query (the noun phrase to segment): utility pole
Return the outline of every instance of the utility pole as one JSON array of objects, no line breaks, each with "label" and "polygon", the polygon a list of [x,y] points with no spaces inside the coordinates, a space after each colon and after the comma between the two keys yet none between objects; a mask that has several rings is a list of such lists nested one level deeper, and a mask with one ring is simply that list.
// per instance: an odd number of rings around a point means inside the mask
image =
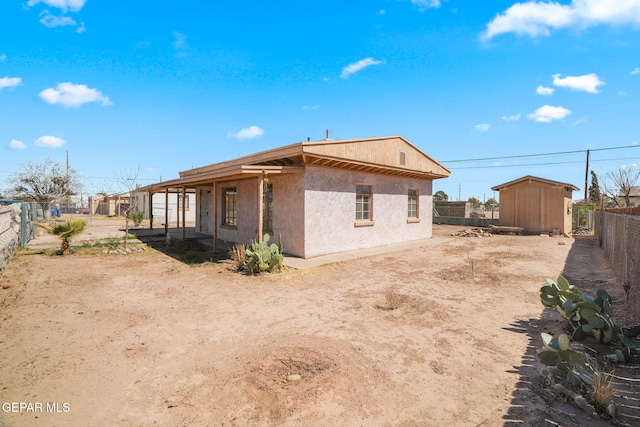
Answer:
[{"label": "utility pole", "polygon": [[69,154],[67,149],[66,152],[66,179],[67,185],[66,196],[66,210],[68,213],[70,204],[69,185]]},{"label": "utility pole", "polygon": [[584,198],[585,202],[587,202],[588,192],[588,180],[589,166],[589,162],[590,150],[586,150],[586,164],[585,179],[584,194]]}]

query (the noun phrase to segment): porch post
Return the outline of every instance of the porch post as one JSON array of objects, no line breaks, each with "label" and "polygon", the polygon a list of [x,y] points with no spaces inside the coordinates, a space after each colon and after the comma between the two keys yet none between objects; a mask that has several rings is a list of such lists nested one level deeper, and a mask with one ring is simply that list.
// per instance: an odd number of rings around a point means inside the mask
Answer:
[{"label": "porch post", "polygon": [[180,190],[179,188],[176,192],[176,219],[177,225],[176,223],[176,228],[180,229],[180,213],[179,208],[180,204],[179,202],[180,194]]},{"label": "porch post", "polygon": [[182,201],[183,199],[182,206],[182,238],[184,242],[186,230],[186,219],[185,221],[186,215],[186,187],[182,186]]},{"label": "porch post", "polygon": [[168,204],[169,194],[169,190],[167,187],[165,190],[165,238],[168,234],[168,230],[169,214]]},{"label": "porch post", "polygon": [[213,245],[214,253],[217,249],[217,202],[216,185],[215,180],[212,184],[212,195],[213,199],[212,201],[213,219],[212,217],[213,225]]},{"label": "porch post", "polygon": [[263,237],[263,184],[263,175],[259,175],[258,178],[258,224],[257,230],[258,237],[257,241],[262,243]]},{"label": "porch post", "polygon": [[153,229],[153,202],[152,204],[153,194],[155,193],[149,192],[149,206],[148,204],[149,210],[149,221],[150,229]]}]

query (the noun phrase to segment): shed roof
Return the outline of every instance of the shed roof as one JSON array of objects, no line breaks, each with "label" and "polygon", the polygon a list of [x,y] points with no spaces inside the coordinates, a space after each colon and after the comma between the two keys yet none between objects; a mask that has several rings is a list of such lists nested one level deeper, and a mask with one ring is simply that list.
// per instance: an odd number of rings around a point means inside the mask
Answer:
[{"label": "shed roof", "polygon": [[401,136],[385,136],[381,137],[339,140],[325,140],[301,142],[249,155],[180,172],[180,178],[143,187],[138,190],[151,192],[209,183],[215,180],[239,178],[260,174],[303,173],[305,165],[311,165],[342,168],[352,170],[429,179],[444,178],[450,176],[450,171]]},{"label": "shed roof", "polygon": [[508,187],[518,184],[522,182],[532,181],[536,181],[544,183],[553,186],[560,186],[567,187],[574,191],[579,191],[579,188],[571,184],[537,177],[530,175],[529,175],[492,187],[491,190],[495,191],[499,191]]}]

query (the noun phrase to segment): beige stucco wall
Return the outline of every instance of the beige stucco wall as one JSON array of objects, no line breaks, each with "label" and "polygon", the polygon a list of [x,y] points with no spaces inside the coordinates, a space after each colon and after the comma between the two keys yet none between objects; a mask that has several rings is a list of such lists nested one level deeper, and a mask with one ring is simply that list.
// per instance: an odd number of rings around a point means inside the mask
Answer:
[{"label": "beige stucco wall", "polygon": [[571,202],[570,191],[568,195],[564,186],[554,185],[537,181],[529,181],[515,184],[505,189],[500,189],[500,225],[521,227],[528,233],[552,232],[554,228],[559,228],[561,233],[571,233],[572,221],[571,213],[567,211],[567,203]]},{"label": "beige stucco wall", "polygon": [[[304,177],[305,187],[305,195],[304,200],[305,218],[304,256],[308,258],[330,253],[373,247],[432,237],[432,181],[320,167],[307,166]],[[355,189],[357,184],[372,185],[373,197],[373,226],[355,227]],[[419,209],[420,223],[407,223],[408,188],[419,189]]]},{"label": "beige stucco wall", "polygon": [[[226,241],[249,244],[252,240],[256,240],[258,236],[258,177],[252,177],[247,179],[217,183],[215,192],[218,230],[218,238]],[[273,186],[273,228],[270,243],[277,243],[281,237],[285,253],[300,257],[304,257],[304,191],[303,186],[304,182],[302,174],[269,175],[269,181]],[[237,187],[237,229],[221,226],[223,220],[222,205],[222,194],[225,187]],[[210,234],[213,229],[213,224],[210,229],[202,225],[196,226],[204,233]],[[213,212],[213,207],[210,203],[210,212]],[[205,215],[201,214],[200,218],[204,219]],[[214,218],[210,215],[212,222]]]},{"label": "beige stucco wall", "polygon": [[292,255],[300,257],[304,257],[304,227],[305,223],[304,208],[304,174],[282,174],[268,177],[273,185],[273,234],[272,239],[275,244],[281,236],[284,250],[286,254]]},{"label": "beige stucco wall", "polygon": [[[218,229],[218,238],[226,241],[244,243],[248,243],[253,239],[257,238],[258,225],[257,221],[258,209],[257,201],[258,193],[258,182],[257,177],[251,177],[253,178],[216,183],[216,210]],[[237,226],[235,229],[222,225],[224,217],[222,210],[222,199],[223,189],[228,187],[235,187],[237,191]]]}]

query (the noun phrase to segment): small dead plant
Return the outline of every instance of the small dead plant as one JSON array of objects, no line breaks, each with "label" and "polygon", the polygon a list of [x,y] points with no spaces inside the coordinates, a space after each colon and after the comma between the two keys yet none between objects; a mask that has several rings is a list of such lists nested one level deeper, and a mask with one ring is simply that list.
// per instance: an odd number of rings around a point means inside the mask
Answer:
[{"label": "small dead plant", "polygon": [[237,243],[231,248],[230,255],[235,271],[241,271],[246,262],[247,257],[246,252],[247,246],[243,244]]},{"label": "small dead plant", "polygon": [[594,401],[598,407],[602,408],[606,408],[614,395],[614,390],[611,381],[611,376],[604,372],[600,371],[596,371],[593,375],[593,381],[594,383],[592,387],[593,397]]},{"label": "small dead plant", "polygon": [[398,309],[407,302],[408,298],[407,296],[400,293],[397,285],[393,285],[386,289],[385,294],[385,305],[376,305],[376,308],[383,310],[389,310],[389,311]]}]

